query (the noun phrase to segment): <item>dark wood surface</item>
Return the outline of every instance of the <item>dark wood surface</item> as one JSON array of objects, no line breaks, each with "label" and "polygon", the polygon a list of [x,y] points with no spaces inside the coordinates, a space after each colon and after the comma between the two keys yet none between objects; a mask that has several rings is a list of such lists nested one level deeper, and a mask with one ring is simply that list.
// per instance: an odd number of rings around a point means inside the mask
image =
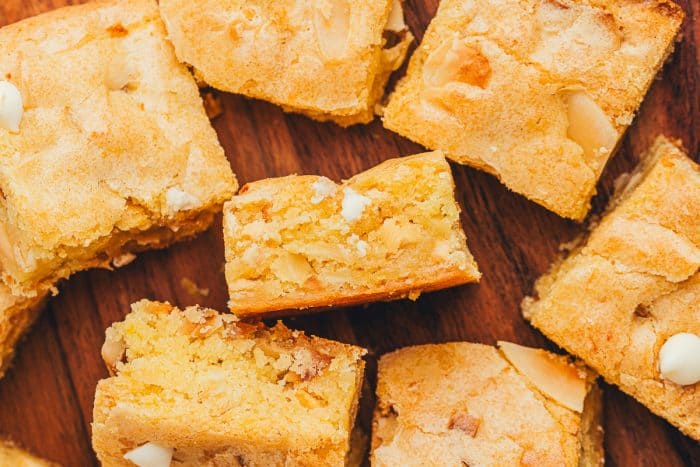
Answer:
[{"label": "dark wood surface", "polygon": [[[128,313],[130,303],[144,297],[169,301],[180,306],[198,303],[225,311],[227,296],[222,269],[224,261],[220,219],[210,230],[193,241],[141,255],[135,262],[117,271],[95,270],[77,274],[61,285],[59,295],[51,299],[45,311],[22,344],[12,369],[0,383],[0,436],[8,436],[38,454],[68,466],[87,466],[97,464],[89,440],[95,382],[108,375],[99,355],[105,328]],[[368,430],[377,356],[405,345],[462,340],[492,344],[500,338],[534,346],[555,347],[520,318],[519,303],[531,290],[534,281],[558,255],[558,245],[575,237],[583,227],[566,221],[504,188],[493,177],[466,167],[453,165],[469,245],[483,273],[482,282],[424,295],[416,303],[405,300],[334,311],[286,320],[289,326],[345,342],[359,344],[369,349],[367,377],[359,421]],[[273,105],[221,93],[225,113],[213,122],[240,183],[293,173],[326,175],[336,180],[346,178],[391,157],[419,152],[422,148],[382,128],[380,122],[345,129],[329,124],[319,124],[301,116],[287,115]],[[660,132],[682,139],[691,156],[698,161],[700,144],[700,3],[696,0],[679,0],[687,14],[682,41],[650,92],[619,151],[607,167],[592,212],[599,212],[607,201],[615,177],[633,168],[639,154]],[[700,446],[612,386],[605,385],[605,437],[608,466],[700,465]],[[73,2],[58,0],[0,0],[0,26]],[[419,40],[437,7],[437,1],[407,0],[406,20]],[[191,296],[180,282],[185,277],[210,290],[209,296]]]}]

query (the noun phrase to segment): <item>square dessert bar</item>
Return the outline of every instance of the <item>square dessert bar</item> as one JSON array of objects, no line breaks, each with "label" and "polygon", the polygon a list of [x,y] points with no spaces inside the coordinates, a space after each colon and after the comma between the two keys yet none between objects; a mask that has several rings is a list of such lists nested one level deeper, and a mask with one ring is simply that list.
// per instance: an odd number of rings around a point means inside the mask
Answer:
[{"label": "square dessert bar", "polygon": [[203,108],[197,86],[185,66],[178,62],[168,42],[155,0],[116,0],[63,8],[0,28],[0,91],[5,119],[0,119],[0,265],[3,280],[16,295],[33,295],[73,272],[90,267],[124,263],[133,251],[162,246],[204,230],[238,186]]},{"label": "square dessert bar", "polygon": [[35,321],[38,316],[45,299],[47,292],[42,293],[32,297],[22,297],[13,295],[10,291],[4,284],[0,283],[0,378],[3,377],[11,362],[15,352],[15,346],[23,335]]},{"label": "square dessert bar", "polygon": [[0,465],[10,467],[60,467],[56,464],[54,464],[39,458],[19,448],[13,443],[9,441],[0,440]]},{"label": "square dessert bar", "polygon": [[594,2],[587,0],[443,0],[409,66],[407,74],[390,98],[383,117],[386,127],[431,149],[442,149],[450,159],[494,174],[508,187],[564,217],[580,220],[586,216],[598,180],[606,163],[632,119],[655,75],[671,52],[684,15],[680,7],[667,0],[603,0]]},{"label": "square dessert bar", "polygon": [[430,291],[479,280],[480,274],[468,249],[459,218],[460,209],[454,197],[454,184],[449,165],[440,151],[389,160],[340,184],[320,176],[292,176],[268,179],[248,184],[224,206],[225,271],[230,295],[230,309],[240,316],[259,315],[304,308],[354,304],[377,300],[387,300],[408,297],[415,299],[423,291]]},{"label": "square dessert bar", "polygon": [[160,0],[160,11],[179,59],[193,67],[198,78],[215,88],[273,102],[289,111],[300,112],[318,120],[331,120],[343,126],[369,122],[375,114],[375,105],[384,94],[384,88],[392,71],[396,70],[404,60],[412,36],[404,23],[400,0],[331,0],[309,1],[283,0],[226,1],[218,0]]},{"label": "square dessert bar", "polygon": [[473,343],[454,343],[408,347],[383,356],[378,364],[377,399],[373,423],[371,465],[377,467],[410,466],[462,467],[467,466],[602,466],[604,460],[601,421],[601,393],[595,382],[596,376],[579,363],[545,351],[500,341],[499,348]]},{"label": "square dessert bar", "polygon": [[364,349],[291,331],[279,323],[273,328],[239,322],[234,316],[194,306],[181,310],[164,303],[143,300],[132,305],[132,312],[107,330],[102,355],[113,376],[99,382],[96,390],[92,428],[93,446],[101,463],[106,466],[156,465],[211,466],[343,466],[349,447],[364,369]]},{"label": "square dessert bar", "polygon": [[605,378],[695,439],[700,439],[700,205],[700,168],[683,154],[681,148],[660,136],[622,193],[612,201],[609,211],[591,231],[586,241],[536,283],[534,296],[523,301],[523,312],[526,318],[553,341],[584,360]]}]

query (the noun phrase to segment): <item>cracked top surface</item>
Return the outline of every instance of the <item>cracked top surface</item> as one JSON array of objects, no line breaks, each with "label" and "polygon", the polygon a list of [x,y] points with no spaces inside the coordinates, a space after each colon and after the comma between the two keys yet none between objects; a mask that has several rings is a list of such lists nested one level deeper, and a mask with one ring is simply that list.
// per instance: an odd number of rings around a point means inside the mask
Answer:
[{"label": "cracked top surface", "polygon": [[[577,466],[581,447],[578,438],[581,427],[581,414],[561,405],[531,384],[531,380],[494,347],[469,342],[408,347],[383,356],[379,363],[377,389],[377,407],[374,414],[372,466],[421,465],[458,467],[473,465]],[[563,357],[541,351],[554,365],[546,375],[548,379],[562,382],[571,377],[571,369],[582,386],[590,376],[582,367],[574,367]],[[520,348],[527,352],[538,350]]]},{"label": "cracked top surface", "polygon": [[593,228],[586,243],[537,282],[534,297],[523,301],[523,312],[530,321],[555,342],[583,359],[610,382],[616,384],[695,439],[700,439],[700,384],[681,386],[659,376],[658,350],[670,336],[683,332],[700,335],[700,206],[700,169],[669,140],[660,137],[649,152],[643,170],[632,176],[632,182],[597,226]]},{"label": "cracked top surface", "polygon": [[116,0],[59,9],[0,29],[0,79],[12,82],[19,89],[24,102],[24,113],[18,134],[0,128],[0,248],[3,272],[20,280],[40,269],[50,270],[53,264],[71,256],[71,248],[87,252],[96,244],[105,245],[114,232],[140,232],[156,226],[174,226],[201,210],[216,209],[236,188],[235,178],[206,116],[193,78],[177,60],[166,38],[155,0]]},{"label": "cracked top surface", "polygon": [[383,36],[392,5],[392,0],[317,0],[313,1],[281,0],[161,0],[159,6],[179,59],[193,66],[199,77],[216,88],[267,100],[321,119],[331,118],[344,125],[369,121],[374,115],[374,104],[381,95],[389,73],[403,62],[410,35],[406,33],[397,48],[383,49],[386,42]]},{"label": "cracked top surface", "polygon": [[122,322],[115,323],[107,330],[102,355],[113,376],[98,382],[94,403],[93,445],[103,465],[132,465],[123,459],[123,454],[147,441],[174,448],[173,459],[183,466],[316,466],[341,465],[347,451],[364,369],[364,349],[290,330],[280,323],[274,327],[239,322],[233,315],[195,306],[179,309],[166,303],[142,300],[132,305],[132,310]]},{"label": "cracked top surface", "polygon": [[565,217],[581,219],[585,216],[598,179],[619,137],[630,122],[655,74],[670,51],[683,17],[682,9],[666,0],[637,1],[541,0],[444,0],[410,63],[407,74],[390,98],[384,114],[385,126],[432,149],[442,149],[452,159],[493,173],[511,189]]}]

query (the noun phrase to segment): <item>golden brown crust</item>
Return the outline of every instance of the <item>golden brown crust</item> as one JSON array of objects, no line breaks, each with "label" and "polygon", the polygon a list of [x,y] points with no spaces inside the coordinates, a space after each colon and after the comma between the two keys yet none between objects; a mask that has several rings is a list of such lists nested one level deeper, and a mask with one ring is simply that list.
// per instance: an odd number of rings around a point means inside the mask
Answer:
[{"label": "golden brown crust", "polygon": [[166,37],[155,0],[112,0],[59,9],[0,29],[0,79],[11,81],[23,96],[25,111],[17,135],[0,128],[0,257],[3,279],[15,293],[31,295],[36,288],[47,287],[78,269],[107,264],[116,256],[151,245],[160,246],[205,229],[224,201],[236,190],[236,181],[204,111],[196,85],[185,67],[178,63]]},{"label": "golden brown crust", "polygon": [[599,176],[656,74],[672,49],[683,19],[683,11],[676,5],[667,1],[510,0],[496,4],[483,0],[444,0],[427,30],[421,45],[411,59],[406,77],[398,84],[384,111],[384,126],[432,149],[442,149],[451,159],[493,173],[508,187],[562,216],[580,220],[586,215]]},{"label": "golden brown crust", "polygon": [[[442,466],[485,465],[553,465],[578,466],[583,446],[579,438],[583,429],[581,413],[568,409],[537,389],[528,375],[514,366],[495,348],[479,344],[451,343],[408,347],[383,356],[379,362],[377,389],[377,404],[374,412],[371,462],[373,466],[418,465]],[[558,363],[560,371],[550,364],[547,376],[554,380],[569,381],[571,365],[564,357],[548,354],[535,357]],[[580,387],[591,390],[595,376],[578,365],[576,378]],[[536,350],[517,346],[528,354]],[[586,404],[583,410],[585,414],[590,407]]]},{"label": "golden brown crust", "polygon": [[392,0],[323,0],[311,2],[280,1],[160,0],[160,10],[179,59],[195,68],[197,75],[211,86],[227,91],[267,100],[280,105],[287,111],[301,112],[319,120],[331,120],[344,126],[368,122],[373,118],[375,103],[381,98],[390,73],[401,65],[412,36],[406,29],[401,32],[402,39],[396,46],[388,47],[383,36],[392,5]]},{"label": "golden brown crust", "polygon": [[17,343],[35,321],[41,310],[47,292],[39,293],[34,297],[29,298],[13,296],[8,288],[0,283],[0,378],[2,378],[9,367],[12,361]]},{"label": "golden brown crust", "polygon": [[107,330],[102,355],[113,376],[97,383],[92,429],[94,449],[103,465],[129,465],[122,455],[149,441],[174,450],[173,457],[182,466],[244,465],[249,466],[342,466],[349,446],[364,369],[364,349],[291,331],[279,322],[274,328],[240,322],[232,315],[194,306],[181,310],[164,303],[143,300],[132,305],[132,312]]},{"label": "golden brown crust", "polygon": [[39,458],[20,448],[10,441],[4,440],[0,440],[0,465],[11,467],[60,467],[58,465]]},{"label": "golden brown crust", "polygon": [[700,169],[671,141],[660,136],[652,147],[642,171],[632,176],[630,185],[590,234],[586,242],[536,283],[534,296],[523,301],[523,314],[539,329],[558,344],[583,359],[611,383],[615,384],[695,439],[700,439],[700,395],[696,384],[681,386],[661,377],[659,369],[659,349],[670,336],[684,332],[700,335],[700,234]]},{"label": "golden brown crust", "polygon": [[415,299],[420,293],[478,280],[480,273],[466,245],[466,239],[459,222],[459,208],[454,198],[454,186],[449,166],[440,152],[389,160],[339,185],[324,177],[296,176],[264,180],[246,185],[225,207],[224,230],[227,263],[226,273],[232,311],[243,316],[284,314],[290,310],[356,304],[374,300],[386,300],[407,297]]}]

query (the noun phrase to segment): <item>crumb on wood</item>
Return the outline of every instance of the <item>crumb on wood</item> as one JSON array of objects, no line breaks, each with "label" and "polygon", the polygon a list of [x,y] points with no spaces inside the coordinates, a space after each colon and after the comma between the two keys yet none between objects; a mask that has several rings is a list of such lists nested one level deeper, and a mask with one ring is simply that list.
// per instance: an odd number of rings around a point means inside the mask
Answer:
[{"label": "crumb on wood", "polygon": [[209,295],[210,291],[208,288],[201,288],[193,281],[187,277],[183,277],[180,282],[180,284],[185,290],[188,294],[194,297],[205,297]]}]

